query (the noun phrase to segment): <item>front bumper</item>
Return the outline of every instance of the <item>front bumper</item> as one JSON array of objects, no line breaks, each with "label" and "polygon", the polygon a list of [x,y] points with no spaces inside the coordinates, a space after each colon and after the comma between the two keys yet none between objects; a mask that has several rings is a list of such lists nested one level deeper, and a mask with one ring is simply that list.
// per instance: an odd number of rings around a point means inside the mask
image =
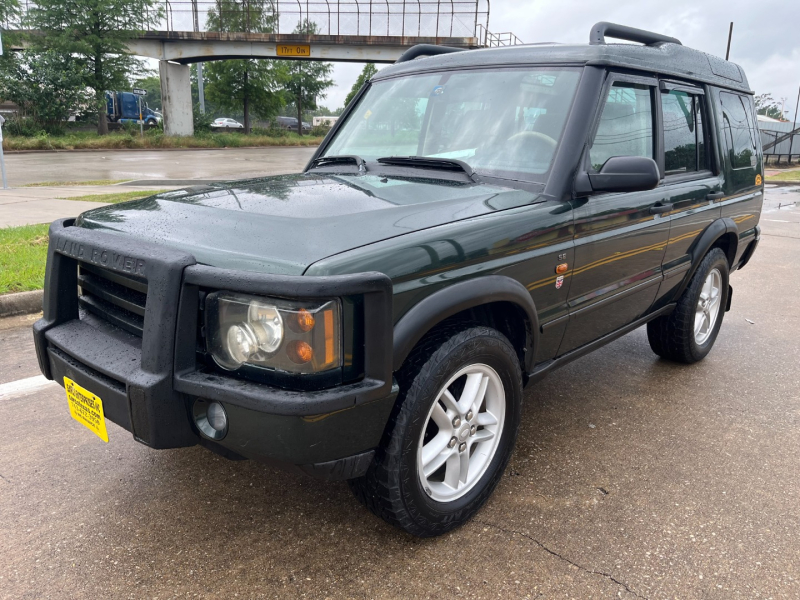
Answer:
[{"label": "front bumper", "polygon": [[[121,234],[73,227],[70,219],[52,224],[46,273],[43,318],[34,325],[34,339],[40,367],[45,376],[62,384],[65,376],[100,396],[107,418],[132,433],[137,440],[153,448],[171,448],[195,445],[202,439],[191,416],[191,406],[197,398],[222,402],[229,419],[228,434],[216,443],[237,454],[270,462],[288,463],[325,478],[347,478],[363,474],[379,441],[398,392],[392,381],[391,283],[383,273],[369,273],[337,277],[290,277],[217,269],[196,264],[191,254],[139,241]],[[343,295],[359,297],[359,318],[364,332],[364,376],[358,381],[318,391],[291,391],[214,372],[197,360],[197,333],[200,290],[219,289],[282,297],[310,299]],[[147,281],[147,297],[141,338],[78,310],[78,261],[125,275],[136,274]]]}]

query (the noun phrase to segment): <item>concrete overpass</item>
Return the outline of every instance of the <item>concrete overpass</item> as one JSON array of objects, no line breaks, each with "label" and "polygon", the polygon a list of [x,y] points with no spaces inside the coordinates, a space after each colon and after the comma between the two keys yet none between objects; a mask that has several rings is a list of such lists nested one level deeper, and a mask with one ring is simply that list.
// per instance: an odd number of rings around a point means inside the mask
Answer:
[{"label": "concrete overpass", "polygon": [[[193,135],[190,64],[232,59],[273,59],[392,63],[405,51],[417,44],[435,44],[467,49],[520,43],[514,34],[493,34],[488,31],[489,0],[164,0],[160,28],[135,35],[127,45],[131,54],[159,60],[165,133],[169,135]],[[210,31],[211,24],[219,30],[221,22],[227,30],[238,28],[243,31]]]},{"label": "concrete overpass", "polygon": [[468,49],[482,47],[478,37],[364,36],[276,34],[272,33],[186,32],[147,32],[128,44],[129,51],[133,54],[159,60],[165,135],[192,135],[193,129],[190,64],[217,60],[252,59],[318,60],[336,62],[363,62],[392,63],[406,50],[417,44],[436,44]]}]

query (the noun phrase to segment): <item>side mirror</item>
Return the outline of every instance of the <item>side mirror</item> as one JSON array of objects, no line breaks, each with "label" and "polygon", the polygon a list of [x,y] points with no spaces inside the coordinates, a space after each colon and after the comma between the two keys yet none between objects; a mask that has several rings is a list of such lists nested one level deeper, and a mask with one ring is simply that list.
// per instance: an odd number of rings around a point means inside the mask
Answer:
[{"label": "side mirror", "polygon": [[582,173],[577,177],[575,188],[577,193],[608,192],[627,192],[651,190],[657,187],[660,181],[660,174],[656,162],[650,158],[635,156],[610,157],[598,173]]}]

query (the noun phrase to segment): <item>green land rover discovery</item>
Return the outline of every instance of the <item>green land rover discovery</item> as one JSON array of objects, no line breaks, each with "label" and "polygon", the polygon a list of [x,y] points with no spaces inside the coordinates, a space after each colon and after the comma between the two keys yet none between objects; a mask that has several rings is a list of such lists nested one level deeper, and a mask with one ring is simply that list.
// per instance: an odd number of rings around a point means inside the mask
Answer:
[{"label": "green land rover discovery", "polygon": [[[523,389],[554,369],[644,324],[654,353],[685,364],[699,361],[711,350],[731,301],[730,273],[746,265],[759,241],[763,167],[751,90],[740,66],[683,46],[675,38],[601,22],[591,30],[589,45],[545,44],[467,51],[431,46],[415,47],[364,85],[301,174],[193,187],[94,210],[51,225],[43,317],[33,328],[42,373],[65,386],[72,415],[107,441],[107,419],[153,449],[201,445],[224,456],[274,462],[325,479],[347,479],[356,496],[381,518],[418,536],[440,535],[469,519],[494,491],[512,452],[520,420]],[[606,36],[639,43],[606,44]]]}]

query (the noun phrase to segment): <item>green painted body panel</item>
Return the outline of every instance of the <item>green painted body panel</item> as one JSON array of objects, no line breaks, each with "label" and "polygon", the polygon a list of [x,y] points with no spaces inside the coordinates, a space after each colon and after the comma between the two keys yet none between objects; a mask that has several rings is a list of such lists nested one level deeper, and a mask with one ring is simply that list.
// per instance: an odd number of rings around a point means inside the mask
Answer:
[{"label": "green painted body panel", "polygon": [[81,215],[76,224],[83,227],[116,231],[190,252],[200,263],[218,267],[276,274],[301,275],[314,263],[328,257],[392,238],[401,238],[411,233],[524,205],[533,201],[535,195],[515,189],[490,185],[427,179],[390,178],[373,175],[330,175],[300,174],[218,184],[163,193],[146,199],[94,209]]},{"label": "green painted body panel", "polygon": [[[531,194],[530,201],[523,206],[467,219],[380,242],[321,260],[310,267],[307,275],[330,275],[377,270],[384,272],[393,279],[394,289],[393,318],[395,323],[423,298],[455,282],[485,275],[504,275],[519,281],[529,290],[542,323],[566,316],[568,285],[556,286],[555,267],[560,263],[572,263],[573,228],[571,204]],[[540,339],[538,357],[555,355],[563,332],[563,326],[547,329]]]}]

